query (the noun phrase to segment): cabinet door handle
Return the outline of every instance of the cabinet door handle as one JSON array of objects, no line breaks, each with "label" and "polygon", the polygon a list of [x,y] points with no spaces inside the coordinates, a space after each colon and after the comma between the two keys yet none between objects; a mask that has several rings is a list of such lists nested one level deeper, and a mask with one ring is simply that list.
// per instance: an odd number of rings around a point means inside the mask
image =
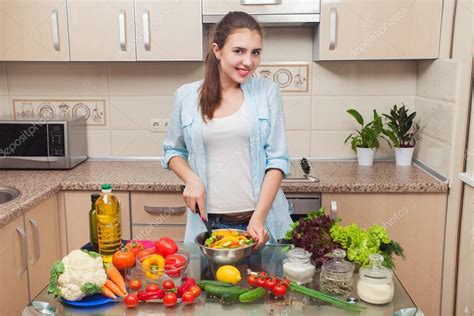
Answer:
[{"label": "cabinet door handle", "polygon": [[241,5],[275,5],[282,4],[282,0],[242,0],[240,1]]},{"label": "cabinet door handle", "polygon": [[54,10],[53,10],[50,16],[51,22],[51,30],[52,42],[53,46],[56,51],[60,51],[59,40],[59,35],[58,16],[58,10],[56,9]]},{"label": "cabinet door handle", "polygon": [[330,10],[329,23],[329,50],[334,50],[336,45],[336,37],[337,17],[337,12],[336,8],[331,8]]},{"label": "cabinet door handle", "polygon": [[27,260],[28,255],[27,250],[27,245],[26,234],[23,228],[19,226],[19,227],[15,228],[20,237],[21,241],[22,264],[21,270],[18,274],[18,277],[22,275],[26,272],[28,263],[28,258]]},{"label": "cabinet door handle", "polygon": [[331,201],[330,203],[331,215],[331,219],[336,219],[337,217],[337,202],[335,201]]},{"label": "cabinet door handle", "polygon": [[33,228],[34,248],[34,256],[32,264],[36,263],[40,257],[40,237],[39,224],[33,219],[28,220]]},{"label": "cabinet door handle", "polygon": [[169,207],[165,206],[166,207],[154,206],[144,205],[144,209],[147,213],[154,214],[163,214],[167,212],[169,212],[172,214],[180,214],[185,212],[187,208],[186,206]]},{"label": "cabinet door handle", "polygon": [[120,10],[119,13],[119,36],[120,46],[122,51],[126,51],[126,38],[125,19],[125,10]]},{"label": "cabinet door handle", "polygon": [[149,11],[147,10],[146,9],[143,13],[143,32],[144,44],[145,50],[149,51],[150,49],[150,38],[149,19]]}]

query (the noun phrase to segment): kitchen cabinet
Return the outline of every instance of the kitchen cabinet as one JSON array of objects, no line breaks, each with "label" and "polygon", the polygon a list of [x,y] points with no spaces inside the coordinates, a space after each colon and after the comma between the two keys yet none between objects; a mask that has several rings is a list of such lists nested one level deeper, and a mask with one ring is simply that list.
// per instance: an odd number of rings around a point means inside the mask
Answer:
[{"label": "kitchen cabinet", "polygon": [[133,0],[92,1],[74,0],[68,0],[68,7],[69,27],[71,54],[71,61],[136,61],[135,46],[134,19]]},{"label": "kitchen cabinet", "polygon": [[1,262],[0,269],[0,281],[2,285],[0,288],[0,295],[2,299],[2,304],[0,304],[0,315],[20,315],[24,307],[29,302],[28,293],[27,264],[27,245],[25,228],[24,223],[24,217],[21,216],[0,229],[0,258]]},{"label": "kitchen cabinet", "polygon": [[440,305],[443,258],[445,223],[447,195],[442,193],[323,193],[322,198],[322,204],[328,211],[332,200],[337,202],[337,215],[343,219],[342,226],[354,223],[366,228],[374,224],[383,225],[388,231],[391,238],[399,242],[405,250],[406,260],[397,258],[395,262],[396,268],[395,272],[416,304],[421,307],[425,315],[440,315]]},{"label": "kitchen cabinet", "polygon": [[33,298],[37,296],[48,282],[50,274],[50,270],[54,262],[60,258],[58,214],[57,196],[56,194],[25,213],[25,224],[27,237],[28,251],[28,263],[29,289],[30,297]]},{"label": "kitchen cabinet", "polygon": [[317,1],[311,0],[290,1],[258,0],[246,0],[247,4],[243,4],[244,1],[240,0],[228,0],[224,1],[220,0],[203,0],[203,15],[215,15],[222,16],[226,14],[230,11],[243,11],[253,15],[266,14],[311,14],[315,14],[319,13],[319,6]]},{"label": "kitchen cabinet", "polygon": [[178,241],[183,241],[186,222],[186,206],[181,193],[143,192],[131,192],[131,206],[133,210],[132,215],[132,235],[134,239],[158,239],[161,237],[171,237]]},{"label": "kitchen cabinet", "polygon": [[320,24],[316,25],[313,54],[315,60],[350,60],[385,59],[431,59],[438,58],[442,8],[443,0],[437,0],[346,0],[337,1],[329,0],[321,0],[321,7]]},{"label": "kitchen cabinet", "polygon": [[203,39],[201,5],[201,1],[192,1],[170,0],[157,1],[149,0],[135,0],[136,27],[137,61],[155,61],[196,60],[201,61],[203,58]]},{"label": "kitchen cabinet", "polygon": [[66,0],[24,0],[20,1],[16,0],[2,0],[0,3],[0,23],[1,27],[0,38],[0,60],[9,61],[69,61],[69,44],[67,24]]},{"label": "kitchen cabinet", "polygon": [[[67,238],[62,241],[63,245],[62,248],[67,250],[66,251],[65,255],[72,250],[79,249],[90,240],[89,231],[89,213],[91,206],[91,194],[99,192],[95,191],[67,191],[62,193],[64,203],[61,217],[64,217],[65,226],[65,230]],[[119,199],[121,207],[121,229],[122,239],[130,239],[130,221],[129,192],[112,191],[112,193]]]}]

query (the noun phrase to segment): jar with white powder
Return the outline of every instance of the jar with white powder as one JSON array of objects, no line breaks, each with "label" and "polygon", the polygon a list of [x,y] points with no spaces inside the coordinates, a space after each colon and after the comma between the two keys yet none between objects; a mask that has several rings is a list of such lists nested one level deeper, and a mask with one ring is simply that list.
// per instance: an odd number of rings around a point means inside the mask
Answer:
[{"label": "jar with white powder", "polygon": [[362,267],[359,272],[359,279],[357,285],[357,293],[360,299],[372,304],[385,304],[390,302],[393,300],[394,292],[393,271],[382,266],[384,259],[382,255],[378,254],[371,254],[369,257],[369,265],[366,267]]},{"label": "jar with white powder", "polygon": [[311,253],[302,248],[296,247],[287,253],[287,258],[283,260],[283,269],[285,274],[288,279],[295,282],[299,284],[303,284],[307,283],[312,282],[315,271],[315,267],[314,263],[311,259]]}]

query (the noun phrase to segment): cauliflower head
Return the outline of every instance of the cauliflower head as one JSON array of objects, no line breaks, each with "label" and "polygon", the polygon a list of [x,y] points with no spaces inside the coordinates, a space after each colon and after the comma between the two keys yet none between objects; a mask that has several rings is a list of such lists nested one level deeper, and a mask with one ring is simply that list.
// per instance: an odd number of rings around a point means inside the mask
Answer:
[{"label": "cauliflower head", "polygon": [[103,267],[103,262],[101,257],[98,253],[82,250],[74,250],[61,260],[56,262],[51,270],[51,275],[47,293],[54,293],[55,295],[71,301],[77,301],[88,295],[101,292],[101,288],[106,282],[107,276]]}]

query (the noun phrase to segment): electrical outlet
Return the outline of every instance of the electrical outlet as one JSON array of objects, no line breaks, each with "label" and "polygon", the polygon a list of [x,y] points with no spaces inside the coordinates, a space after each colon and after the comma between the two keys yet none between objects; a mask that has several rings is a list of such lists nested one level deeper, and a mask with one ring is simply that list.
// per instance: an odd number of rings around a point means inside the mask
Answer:
[{"label": "electrical outlet", "polygon": [[168,125],[168,119],[151,119],[150,131],[153,132],[165,132]]}]

